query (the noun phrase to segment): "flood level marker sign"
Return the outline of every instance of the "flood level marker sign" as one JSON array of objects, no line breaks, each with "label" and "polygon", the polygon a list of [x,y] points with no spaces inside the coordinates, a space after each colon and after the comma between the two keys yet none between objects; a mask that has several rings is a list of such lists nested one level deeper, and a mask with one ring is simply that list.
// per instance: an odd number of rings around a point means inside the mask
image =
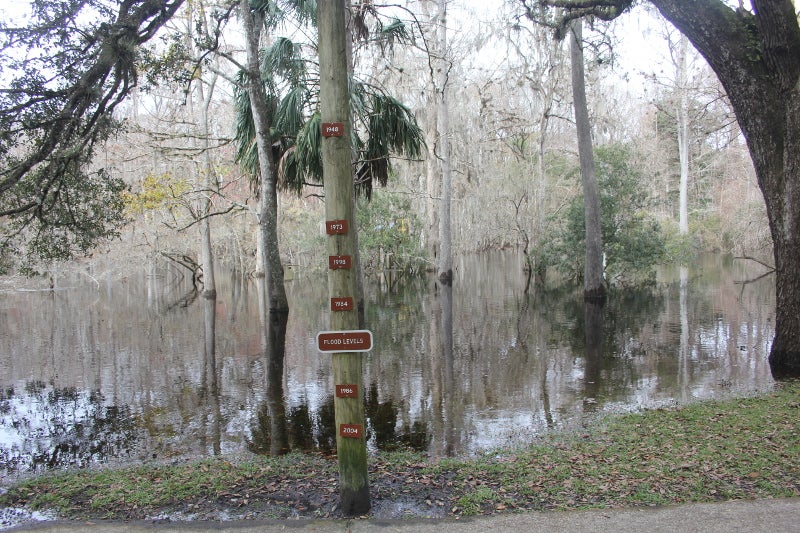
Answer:
[{"label": "flood level marker sign", "polygon": [[360,352],[366,352],[371,350],[373,339],[371,331],[367,330],[345,330],[341,331],[322,331],[317,334],[317,347],[320,352],[333,353]]}]

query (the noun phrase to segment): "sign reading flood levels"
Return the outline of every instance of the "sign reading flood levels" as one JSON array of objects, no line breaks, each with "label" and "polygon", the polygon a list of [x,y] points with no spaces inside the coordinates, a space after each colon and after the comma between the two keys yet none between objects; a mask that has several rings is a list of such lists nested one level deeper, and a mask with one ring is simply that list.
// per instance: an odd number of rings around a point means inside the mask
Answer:
[{"label": "sign reading flood levels", "polygon": [[368,330],[345,330],[343,331],[322,331],[317,334],[317,344],[319,351],[331,353],[352,352],[364,352],[372,350],[372,333]]}]

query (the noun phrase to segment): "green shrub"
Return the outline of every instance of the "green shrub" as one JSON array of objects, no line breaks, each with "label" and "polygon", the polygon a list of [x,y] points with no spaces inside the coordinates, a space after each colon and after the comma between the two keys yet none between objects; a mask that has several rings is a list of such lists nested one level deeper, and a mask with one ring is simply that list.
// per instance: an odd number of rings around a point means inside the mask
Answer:
[{"label": "green shrub", "polygon": [[[640,285],[654,281],[654,266],[664,258],[666,252],[664,235],[659,223],[647,211],[649,200],[641,184],[643,180],[640,172],[634,165],[629,149],[623,145],[600,146],[596,151],[596,173],[600,194],[602,235],[605,255],[605,268],[608,284],[617,286]],[[569,203],[564,211],[558,213],[551,221],[551,234],[542,250],[537,251],[538,257],[557,269],[568,279],[578,283],[582,282],[585,256],[585,231],[583,197],[577,194]]]},{"label": "green shrub", "polygon": [[371,201],[359,197],[357,216],[361,257],[362,264],[365,270],[385,268],[393,268],[409,272],[421,270],[424,260],[420,239],[422,224],[416,214],[412,212],[410,197],[382,189],[373,191]]}]

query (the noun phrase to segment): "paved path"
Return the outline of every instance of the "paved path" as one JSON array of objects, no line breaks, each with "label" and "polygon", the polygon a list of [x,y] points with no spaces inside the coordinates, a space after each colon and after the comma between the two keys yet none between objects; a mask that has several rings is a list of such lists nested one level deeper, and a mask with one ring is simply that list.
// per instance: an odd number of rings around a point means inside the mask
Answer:
[{"label": "paved path", "polygon": [[386,533],[402,532],[438,533],[453,532],[467,533],[480,532],[559,532],[582,533],[586,532],[619,533],[638,532],[701,533],[800,533],[800,498],[771,500],[740,501],[655,508],[507,514],[458,520],[454,519],[428,520],[421,519],[395,520],[363,519],[358,520],[194,522],[164,523],[142,522],[41,522],[17,526],[6,531],[23,531],[73,533],[144,533],[177,531],[182,532],[269,533],[286,532],[351,533],[373,532]]}]

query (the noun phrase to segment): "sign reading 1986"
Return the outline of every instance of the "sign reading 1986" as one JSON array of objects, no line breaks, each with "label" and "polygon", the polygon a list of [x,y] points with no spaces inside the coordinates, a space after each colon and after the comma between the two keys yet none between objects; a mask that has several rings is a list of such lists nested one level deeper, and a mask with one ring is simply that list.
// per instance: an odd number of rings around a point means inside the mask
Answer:
[{"label": "sign reading 1986", "polygon": [[334,353],[353,352],[364,352],[372,350],[372,333],[368,330],[344,330],[342,331],[322,331],[317,334],[317,345],[320,352]]}]

